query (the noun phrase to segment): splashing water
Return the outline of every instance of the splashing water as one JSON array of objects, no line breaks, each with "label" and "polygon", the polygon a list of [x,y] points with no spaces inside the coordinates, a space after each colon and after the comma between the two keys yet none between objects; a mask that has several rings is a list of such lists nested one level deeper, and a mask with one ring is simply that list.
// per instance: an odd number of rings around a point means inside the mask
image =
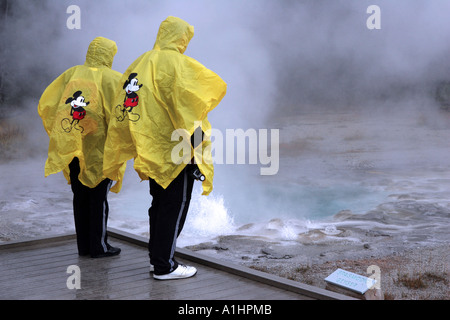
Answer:
[{"label": "splashing water", "polygon": [[194,243],[198,243],[204,241],[209,241],[219,235],[235,233],[236,228],[233,217],[230,214],[228,209],[225,205],[223,196],[219,195],[201,196],[200,193],[194,190],[189,211],[183,231],[178,240],[178,245],[186,245]]},{"label": "splashing water", "polygon": [[231,232],[235,229],[233,216],[232,218],[224,204],[223,196],[215,196],[213,195],[209,197],[199,197],[198,200],[193,202],[187,220],[186,224],[190,226],[192,231],[202,236],[209,236],[223,232]]}]

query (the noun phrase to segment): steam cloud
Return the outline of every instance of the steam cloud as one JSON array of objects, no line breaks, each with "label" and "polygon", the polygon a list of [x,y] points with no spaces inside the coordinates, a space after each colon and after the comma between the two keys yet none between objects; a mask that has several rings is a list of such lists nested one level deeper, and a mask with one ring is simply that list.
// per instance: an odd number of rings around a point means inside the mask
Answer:
[{"label": "steam cloud", "polygon": [[[20,111],[20,118],[34,117],[27,127],[34,131],[39,128],[44,138],[34,143],[46,146],[47,140],[36,111],[39,96],[50,82],[70,66],[83,63],[88,45],[97,36],[104,36],[117,42],[118,50],[113,66],[118,72],[124,72],[127,66],[139,56],[152,48],[160,22],[170,15],[178,16],[195,26],[195,34],[185,54],[191,56],[219,74],[228,84],[228,92],[221,105],[208,116],[213,126],[223,131],[227,128],[270,128],[277,117],[313,111],[338,112],[349,107],[364,110],[389,108],[438,107],[421,101],[432,101],[436,85],[441,81],[450,79],[450,21],[448,17],[450,2],[445,0],[369,0],[253,0],[243,1],[235,0],[219,1],[201,0],[183,1],[179,0],[157,1],[140,0],[128,1],[49,0],[41,1],[19,0],[4,0],[0,6],[0,110],[3,116]],[[366,27],[367,9],[371,4],[381,7],[381,30],[370,30]],[[66,8],[71,5],[78,5],[81,10],[81,30],[68,30]],[[236,184],[241,171],[233,169]]]},{"label": "steam cloud", "polygon": [[[450,29],[444,13],[450,8],[450,3],[443,1],[429,2],[419,1],[328,1],[291,1],[282,6],[274,6],[271,10],[273,19],[268,30],[270,42],[267,47],[275,64],[278,89],[276,103],[282,110],[297,111],[303,108],[310,111],[320,107],[333,111],[346,106],[371,107],[375,104],[381,105],[390,100],[396,101],[421,97],[433,94],[437,83],[448,78],[450,63],[448,58]],[[377,4],[381,9],[381,30],[370,30],[366,28],[367,8],[371,4]]]},{"label": "steam cloud", "polygon": [[[0,89],[5,103],[18,96],[37,99],[39,95],[52,79],[70,66],[83,63],[87,46],[94,37],[101,35],[116,40],[119,48],[113,68],[121,72],[138,56],[152,47],[160,22],[169,15],[177,15],[194,25],[196,33],[186,53],[215,71],[229,84],[229,93],[221,106],[210,117],[220,119],[223,128],[260,125],[273,110],[279,113],[309,111],[318,107],[332,108],[353,105],[367,107],[393,98],[398,99],[416,94],[431,94],[436,83],[449,77],[450,26],[446,14],[450,8],[449,1],[402,0],[394,1],[381,0],[373,1],[286,0],[282,1],[257,0],[249,1],[132,1],[45,1],[10,0],[2,2],[1,24],[1,76]],[[81,8],[81,30],[66,29],[66,8],[73,3]],[[375,4],[381,8],[381,30],[367,30],[367,6]]]}]

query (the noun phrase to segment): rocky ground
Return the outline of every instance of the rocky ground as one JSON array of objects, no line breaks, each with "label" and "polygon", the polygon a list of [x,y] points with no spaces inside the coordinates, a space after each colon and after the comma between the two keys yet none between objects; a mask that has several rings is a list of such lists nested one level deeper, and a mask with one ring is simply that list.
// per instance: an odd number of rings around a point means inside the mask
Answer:
[{"label": "rocky ground", "polygon": [[381,282],[380,286],[385,300],[408,300],[412,299],[427,300],[450,300],[449,283],[449,252],[447,244],[423,246],[419,245],[409,248],[399,247],[394,250],[380,250],[378,246],[383,246],[386,239],[376,239],[366,243],[311,243],[306,245],[290,244],[281,243],[255,237],[241,236],[223,236],[213,243],[204,243],[187,248],[213,257],[226,260],[252,268],[311,285],[343,293],[359,298],[364,298],[349,291],[341,290],[328,286],[324,279],[339,268],[368,277],[374,275],[368,268],[372,266],[379,267]]}]

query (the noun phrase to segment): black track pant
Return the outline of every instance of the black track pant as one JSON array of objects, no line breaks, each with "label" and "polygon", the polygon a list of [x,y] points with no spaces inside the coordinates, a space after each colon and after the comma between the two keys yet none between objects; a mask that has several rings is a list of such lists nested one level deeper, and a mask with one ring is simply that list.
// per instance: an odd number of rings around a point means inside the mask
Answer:
[{"label": "black track pant", "polygon": [[79,162],[78,158],[75,158],[69,165],[70,172],[71,186],[73,193],[73,205],[75,225],[77,240],[78,251],[80,255],[97,255],[107,251],[107,222],[109,210],[107,196],[112,182],[108,179],[103,180],[99,185],[94,188],[90,188],[85,186],[79,181],[78,176],[80,172]]},{"label": "black track pant", "polygon": [[189,164],[171,183],[165,190],[152,179],[150,179],[150,193],[153,197],[151,206],[149,210],[150,230],[150,238],[148,247],[149,251],[150,262],[154,267],[154,273],[158,275],[170,273],[178,267],[178,263],[174,260],[174,255],[176,247],[176,241],[183,228],[190,203],[194,180],[194,178],[188,173],[191,167]]}]

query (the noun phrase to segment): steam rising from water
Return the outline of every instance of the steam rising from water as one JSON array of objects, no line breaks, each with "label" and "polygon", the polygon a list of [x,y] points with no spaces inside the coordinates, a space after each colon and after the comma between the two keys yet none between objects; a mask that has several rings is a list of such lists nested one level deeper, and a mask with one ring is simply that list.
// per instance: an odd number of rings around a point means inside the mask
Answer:
[{"label": "steam rising from water", "polygon": [[[438,130],[448,128],[448,122],[439,112],[433,96],[435,84],[450,77],[450,36],[450,1],[364,0],[319,0],[181,1],[177,0],[161,1],[37,1],[8,0],[9,11],[1,16],[0,89],[6,100],[0,107],[2,114],[15,115],[15,120],[24,124],[29,134],[30,153],[44,155],[48,140],[35,111],[40,94],[53,79],[69,67],[83,63],[88,45],[97,35],[116,40],[119,49],[112,68],[121,72],[142,53],[152,48],[160,22],[170,15],[179,16],[195,26],[195,36],[185,52],[219,74],[228,84],[228,92],[224,100],[209,116],[212,125],[223,132],[228,128],[281,128],[280,173],[272,177],[259,177],[259,166],[240,165],[216,165],[215,190],[211,198],[200,197],[195,191],[188,223],[198,234],[239,228],[243,222],[274,219],[312,218],[315,202],[332,204],[329,215],[337,213],[339,207],[334,199],[323,201],[323,194],[340,185],[358,189],[357,198],[365,201],[361,211],[370,210],[371,200],[380,201],[386,194],[361,185],[360,176],[348,169],[375,171],[377,178],[390,168],[386,160],[395,158],[396,168],[411,164],[410,156],[422,151],[421,168],[428,168],[435,159],[445,159],[445,150],[432,146],[441,145],[444,138]],[[126,220],[136,216],[145,221],[150,200],[147,183],[140,184],[135,173],[129,170],[123,191],[118,196],[112,195],[112,217],[117,211]],[[381,9],[381,30],[366,29],[367,7],[376,3]],[[66,29],[67,7],[76,4],[81,8],[81,30]],[[356,118],[339,122],[339,115],[345,112]],[[289,236],[293,229],[282,223],[278,226]],[[43,172],[44,163],[34,161],[35,170]],[[133,213],[126,204],[130,198],[135,205]],[[317,209],[325,215],[326,205]],[[320,119],[305,116],[316,113]],[[341,161],[334,161],[338,153]],[[364,157],[367,153],[377,158]],[[207,229],[204,224],[209,216]]]},{"label": "steam rising from water", "polygon": [[[13,92],[33,92],[35,100],[50,81],[70,66],[83,63],[88,44],[95,37],[101,35],[116,40],[119,49],[113,67],[121,72],[142,53],[152,48],[160,22],[169,15],[179,16],[194,25],[196,32],[186,53],[220,74],[229,85],[229,92],[221,105],[210,117],[218,129],[262,126],[267,117],[275,114],[314,110],[319,107],[332,111],[340,110],[344,107],[372,108],[392,99],[409,101],[430,93],[436,81],[445,80],[450,69],[450,23],[445,15],[450,9],[449,1],[396,1],[380,0],[375,2],[381,9],[381,30],[367,30],[367,8],[374,1],[327,1],[323,0],[283,1],[255,0],[242,2],[237,0],[225,1],[150,1],[136,0],[131,3],[124,1],[42,1],[38,3],[23,0],[9,1],[8,16],[3,15],[2,46],[1,55],[4,85]],[[81,30],[69,30],[66,26],[66,7],[77,4],[81,11]],[[25,81],[32,78],[40,81]]]}]

